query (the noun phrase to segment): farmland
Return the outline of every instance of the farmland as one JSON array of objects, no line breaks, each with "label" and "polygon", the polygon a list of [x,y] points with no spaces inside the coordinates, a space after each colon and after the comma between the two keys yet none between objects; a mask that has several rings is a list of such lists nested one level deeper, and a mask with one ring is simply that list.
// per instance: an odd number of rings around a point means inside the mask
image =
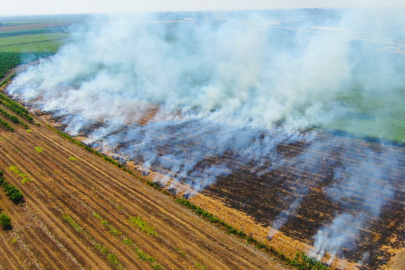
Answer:
[{"label": "farmland", "polygon": [[[395,51],[376,49],[375,43],[392,42],[361,37],[364,55],[376,55],[394,62],[389,71],[374,69],[364,63],[352,66],[353,81],[336,84],[341,88],[325,103],[336,105],[332,119],[326,123],[288,131],[283,125],[295,117],[283,116],[273,126],[245,125],[246,118],[222,118],[228,110],[241,105],[231,89],[242,75],[237,67],[222,75],[231,88],[221,94],[221,87],[199,88],[200,83],[215,83],[217,78],[204,69],[209,61],[203,57],[203,68],[176,70],[174,80],[159,80],[184,63],[168,56],[175,50],[164,50],[176,43],[175,31],[184,31],[178,21],[165,28],[163,46],[154,51],[159,56],[161,52],[169,65],[157,58],[161,72],[150,72],[155,59],[152,53],[144,64],[144,55],[139,56],[134,46],[142,43],[142,33],[129,31],[125,36],[124,24],[108,25],[122,36],[108,39],[94,31],[86,44],[74,44],[76,55],[62,54],[43,65],[35,65],[6,87],[12,77],[4,81],[0,98],[0,169],[7,184],[0,192],[5,224],[12,223],[1,232],[2,250],[14,256],[0,255],[4,267],[71,268],[162,269],[281,269],[286,268],[311,269],[356,269],[399,268],[403,265],[404,239],[405,162],[404,81],[399,71],[403,70],[403,55]],[[0,50],[14,50],[0,54],[5,61],[0,77],[12,75],[16,66],[49,56],[68,40],[63,30],[31,29],[36,21],[25,21],[28,28],[0,33]],[[307,80],[299,81],[310,85],[309,92],[298,91],[292,100],[288,94],[282,104],[303,98],[305,102],[297,102],[298,113],[322,114],[323,99],[316,96],[336,89],[335,85],[324,87],[326,72],[320,78],[322,92],[312,94],[313,85]],[[254,78],[252,86],[239,89],[243,98],[254,102],[236,112],[237,117],[249,110],[248,122],[258,119],[267,112],[255,110],[260,98],[268,98],[267,88],[261,96],[255,73],[238,66]],[[275,26],[269,31],[287,43],[298,29]],[[174,47],[184,54],[190,50],[193,61],[199,61],[194,46]],[[201,99],[218,102],[207,110],[199,109]],[[17,189],[25,199],[14,202],[7,198]],[[86,76],[69,69],[77,62]],[[230,96],[231,104],[224,111],[220,104]],[[190,96],[181,96],[190,89],[182,84],[199,90]],[[62,69],[72,71],[67,78],[59,74]],[[286,53],[284,43],[273,46]],[[361,45],[355,37],[349,48]],[[152,100],[138,94],[152,92]],[[187,33],[200,33],[187,25]],[[147,35],[148,49],[154,37]],[[193,100],[204,91],[209,94]],[[180,102],[165,105],[164,100]],[[243,27],[258,28],[259,23]],[[180,92],[165,89],[180,87]],[[288,84],[283,91],[297,86]],[[25,26],[16,20],[16,28]],[[310,37],[320,34],[311,30]],[[185,99],[188,106],[179,107]],[[25,108],[14,100],[23,101]],[[129,42],[135,35],[136,43]],[[45,66],[49,73],[43,76]],[[287,76],[288,82],[296,78]],[[278,100],[270,98],[268,104]],[[231,66],[241,64],[231,61]]]},{"label": "farmland", "polygon": [[[282,265],[270,257],[211,225],[174,201],[171,197],[153,189],[137,178],[67,140],[47,127],[45,122],[34,117],[41,126],[25,122],[30,128],[30,133],[21,125],[13,124],[15,132],[9,132],[2,128],[0,144],[0,166],[4,179],[21,190],[24,195],[24,203],[15,204],[6,199],[4,191],[0,191],[3,212],[10,216],[12,229],[0,231],[1,251],[0,260],[3,268],[10,269],[19,268],[72,269],[105,268],[152,269],[182,269],[197,268],[223,269],[240,267],[249,268],[283,269]],[[5,111],[9,108],[2,106]]]},{"label": "farmland", "polygon": [[[277,234],[268,242],[284,250],[289,256],[293,256],[297,249],[287,247],[279,237],[287,236],[291,239],[299,240],[304,250],[310,250],[315,241],[314,236],[326,224],[332,224],[338,214],[346,211],[347,215],[357,216],[362,222],[355,225],[348,218],[344,221],[346,229],[361,231],[358,238],[351,234],[342,236],[343,246],[348,247],[338,251],[338,256],[343,257],[355,265],[365,252],[371,255],[365,267],[373,269],[387,263],[403,245],[402,229],[404,225],[403,201],[405,197],[402,180],[405,176],[403,147],[384,145],[378,143],[337,134],[316,131],[313,140],[308,143],[304,140],[292,143],[282,142],[277,144],[271,159],[260,158],[262,166],[255,164],[248,158],[254,155],[247,149],[236,152],[229,150],[223,154],[215,155],[215,147],[204,143],[215,141],[219,132],[214,128],[210,129],[205,122],[204,132],[193,137],[193,131],[186,136],[184,130],[192,130],[196,128],[195,123],[183,123],[177,126],[172,125],[154,130],[154,125],[148,126],[144,119],[153,119],[149,114],[153,114],[153,108],[140,120],[145,127],[138,134],[146,133],[150,143],[145,147],[130,148],[134,144],[139,144],[140,138],[136,138],[128,142],[120,144],[114,152],[115,158],[130,155],[129,163],[144,164],[147,149],[159,149],[157,161],[150,168],[153,173],[147,177],[158,185],[165,185],[173,190],[182,189],[176,186],[177,181],[170,182],[164,175],[171,175],[174,179],[182,177],[171,172],[173,164],[177,164],[181,157],[192,163],[199,160],[193,171],[203,173],[205,179],[216,177],[217,181],[209,186],[199,195],[192,197],[191,201],[223,218],[231,224],[238,224],[238,228],[249,231],[254,237],[266,242],[267,231],[254,224],[261,224],[266,229],[269,225],[278,229],[283,236]],[[380,200],[383,208],[381,216],[375,216],[372,205]],[[250,137],[248,133],[246,137],[239,135],[238,140],[241,145],[249,145]],[[345,198],[337,205],[330,194],[344,194]],[[222,175],[208,168],[225,168],[232,173]],[[192,185],[197,181],[190,175],[180,181]],[[245,214],[238,218],[235,214],[227,216],[231,208]],[[213,198],[221,203],[208,203],[206,198]],[[338,174],[339,168],[344,168],[344,177]],[[124,134],[135,134],[128,130],[120,130]],[[188,191],[184,190],[181,194],[188,197]],[[248,222],[248,217],[253,218],[253,222]],[[274,136],[263,134],[263,138]],[[269,163],[274,169],[268,170]],[[306,159],[298,158],[304,154]],[[339,268],[340,262],[334,265]],[[363,211],[366,217],[362,219]]]}]

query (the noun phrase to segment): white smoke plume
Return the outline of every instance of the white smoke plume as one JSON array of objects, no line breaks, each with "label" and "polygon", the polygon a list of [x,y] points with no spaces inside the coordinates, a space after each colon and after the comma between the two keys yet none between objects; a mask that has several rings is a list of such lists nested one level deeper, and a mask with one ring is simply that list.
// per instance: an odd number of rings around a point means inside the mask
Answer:
[{"label": "white smoke plume", "polygon": [[194,118],[204,118],[216,121],[229,121],[247,126],[272,128],[277,121],[284,121],[287,129],[303,128],[325,122],[341,109],[335,99],[350,76],[351,67],[349,63],[348,40],[333,37],[315,36],[309,38],[298,33],[285,48],[280,42],[280,34],[267,26],[255,27],[236,22],[226,22],[218,26],[208,24],[196,25],[188,23],[168,24],[132,24],[118,23],[112,19],[102,24],[90,24],[86,30],[73,35],[73,42],[61,49],[57,55],[21,74],[9,89],[9,94],[20,94],[26,100],[41,96],[43,110],[65,110],[69,112],[80,112],[81,117],[71,119],[68,124],[71,131],[77,131],[88,123],[82,120],[102,118],[115,123],[123,123],[141,100],[157,104],[169,109],[180,109],[182,113]]},{"label": "white smoke plume", "polygon": [[[384,91],[404,86],[403,67],[396,52],[405,49],[398,40],[405,39],[402,13],[390,12],[388,18],[375,11],[335,11],[318,16],[304,11],[287,12],[291,17],[285,25],[285,15],[274,12],[267,16],[250,13],[243,13],[217,21],[194,23],[187,22],[157,23],[159,16],[149,15],[135,22],[133,17],[94,17],[87,24],[72,28],[71,42],[53,56],[19,74],[7,89],[9,94],[62,118],[68,132],[73,135],[84,132],[88,135],[87,143],[115,153],[142,165],[145,171],[156,167],[165,177],[154,180],[165,186],[170,179],[188,184],[197,193],[221,178],[232,173],[235,167],[246,167],[259,176],[276,168],[292,165],[299,169],[319,173],[321,162],[315,163],[318,153],[339,142],[315,142],[316,134],[306,129],[329,123],[338,116],[362,114],[344,100],[354,86],[363,88],[362,99],[367,100],[367,91]],[[355,238],[359,226],[365,226],[367,213],[377,216],[394,191],[388,179],[383,186],[371,199],[363,198],[359,213],[340,213],[315,235],[315,255],[322,257],[326,251],[333,256],[346,245],[345,238]],[[340,182],[323,189],[336,204],[366,191],[373,195],[375,185],[381,186],[385,171],[379,169],[381,157],[371,150],[363,160],[370,177],[365,187],[356,176],[359,163],[339,165],[335,173]],[[310,191],[309,187],[297,189],[298,199],[291,199],[292,204],[281,212],[273,222],[274,228],[279,229],[299,210],[304,196]],[[279,143],[306,142],[308,151],[288,160],[275,150]],[[139,125],[149,108],[154,108],[155,114],[146,125]],[[358,70],[371,70],[376,76],[366,76]],[[292,185],[301,186],[299,174]],[[350,230],[343,230],[343,224],[350,224]],[[343,183],[351,188],[342,188]],[[396,169],[392,163],[388,168]]]}]

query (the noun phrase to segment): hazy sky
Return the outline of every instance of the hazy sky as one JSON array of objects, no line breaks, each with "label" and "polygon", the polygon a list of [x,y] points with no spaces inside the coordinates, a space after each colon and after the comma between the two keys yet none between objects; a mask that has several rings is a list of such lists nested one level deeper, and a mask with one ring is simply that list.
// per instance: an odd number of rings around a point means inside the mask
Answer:
[{"label": "hazy sky", "polygon": [[317,8],[340,7],[385,7],[400,6],[405,7],[405,0],[307,0],[169,0],[145,0],[141,1],[121,0],[2,0],[0,15],[57,14],[90,13],[129,13],[159,11],[214,10],[256,9],[274,9],[297,8]]}]

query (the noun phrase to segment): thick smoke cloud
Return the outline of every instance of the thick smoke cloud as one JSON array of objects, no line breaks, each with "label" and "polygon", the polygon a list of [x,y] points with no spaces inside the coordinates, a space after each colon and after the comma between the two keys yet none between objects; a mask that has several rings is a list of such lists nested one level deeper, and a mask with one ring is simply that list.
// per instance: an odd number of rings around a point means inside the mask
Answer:
[{"label": "thick smoke cloud", "polygon": [[[403,84],[402,69],[393,50],[401,50],[402,46],[391,39],[393,34],[402,37],[404,30],[399,16],[391,14],[390,20],[378,19],[370,12],[344,11],[329,15],[311,17],[301,10],[288,14],[300,18],[301,22],[297,24],[292,20],[274,27],[269,22],[277,19],[251,14],[227,18],[223,21],[207,22],[196,24],[187,22],[169,23],[152,23],[130,22],[131,18],[120,19],[112,17],[93,18],[88,24],[73,29],[72,41],[53,56],[21,73],[7,89],[8,93],[22,99],[35,107],[61,117],[67,131],[73,135],[86,132],[88,143],[113,153],[123,161],[133,160],[145,170],[155,169],[165,176],[155,181],[163,185],[169,184],[179,193],[178,183],[189,184],[191,195],[216,182],[218,178],[231,174],[235,168],[247,167],[258,176],[282,166],[293,166],[299,170],[320,173],[325,160],[315,163],[319,153],[332,146],[336,148],[347,147],[339,142],[316,142],[316,132],[306,129],[329,123],[337,117],[362,114],[345,99],[353,87],[362,88],[361,99],[367,100],[367,91],[387,91],[381,85],[395,90]],[[314,256],[322,257],[326,251],[333,258],[342,247],[347,247],[347,238],[355,238],[360,226],[367,226],[367,214],[377,218],[383,206],[394,193],[393,185],[385,176],[386,168],[396,170],[396,156],[390,156],[390,164],[382,164],[384,154],[370,150],[361,162],[344,162],[337,165],[334,174],[339,181],[324,188],[323,192],[337,205],[348,198],[360,200],[356,214],[347,207],[314,236]],[[273,228],[279,230],[300,208],[304,197],[312,186],[302,187],[299,174],[292,185],[299,195],[298,199],[286,198],[292,203],[278,215],[272,223]],[[276,150],[278,144],[305,142],[307,150],[288,160]],[[369,175],[365,184],[358,176],[361,165]],[[150,121],[144,125],[138,124],[152,111]],[[371,70],[376,76],[366,76],[358,70]],[[330,154],[328,162],[334,166],[334,158]],[[342,157],[351,155],[343,150]],[[159,18],[149,17],[152,22]],[[343,229],[349,223],[350,229]]]},{"label": "thick smoke cloud", "polygon": [[[112,23],[90,25],[87,31],[76,33],[73,43],[63,48],[57,55],[22,74],[9,89],[10,94],[19,93],[27,99],[43,96],[43,110],[66,110],[80,112],[87,119],[103,118],[119,123],[127,120],[129,113],[139,101],[153,102],[170,109],[180,109],[182,113],[194,118],[206,118],[219,122],[229,121],[247,126],[272,128],[278,121],[285,121],[285,127],[291,129],[304,128],[327,121],[341,109],[335,101],[339,92],[350,77],[350,66],[348,62],[347,41],[325,37],[301,37],[299,33],[285,44],[280,44],[282,36],[267,27],[255,27],[234,22],[223,23],[219,27],[211,24],[196,25],[188,23],[169,25]],[[77,131],[81,128],[80,119],[73,118],[69,125]]]}]

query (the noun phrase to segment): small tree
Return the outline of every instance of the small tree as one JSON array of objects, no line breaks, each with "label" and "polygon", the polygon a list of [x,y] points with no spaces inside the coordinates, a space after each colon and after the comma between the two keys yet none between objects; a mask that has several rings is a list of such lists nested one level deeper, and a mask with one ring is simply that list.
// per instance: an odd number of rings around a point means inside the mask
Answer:
[{"label": "small tree", "polygon": [[0,223],[3,227],[5,229],[11,228],[11,218],[8,216],[4,214],[1,214],[0,217]]}]

